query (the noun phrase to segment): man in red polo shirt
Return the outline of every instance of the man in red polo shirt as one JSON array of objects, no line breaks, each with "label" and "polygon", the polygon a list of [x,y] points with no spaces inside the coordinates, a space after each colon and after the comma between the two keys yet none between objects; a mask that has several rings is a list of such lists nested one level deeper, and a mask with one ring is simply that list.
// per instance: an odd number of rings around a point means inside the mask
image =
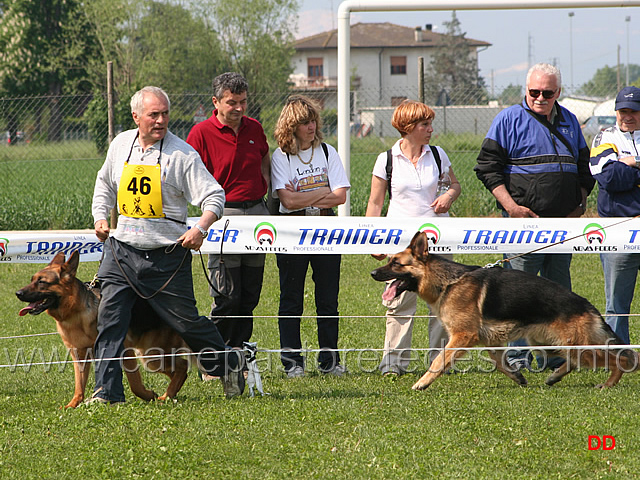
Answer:
[{"label": "man in red polo shirt", "polygon": [[[269,215],[264,198],[267,191],[270,168],[269,147],[261,124],[256,120],[246,116],[248,83],[239,73],[227,72],[213,79],[213,103],[215,110],[210,118],[194,126],[187,137],[187,141],[200,155],[205,165],[225,191],[226,197],[224,215]],[[253,310],[258,304],[261,292],[265,259],[265,254],[224,255],[224,263],[232,284],[229,295],[222,295],[211,288],[213,301],[211,314],[227,346],[242,348],[244,342],[250,340],[253,329]],[[213,281],[220,264],[220,255],[209,255],[208,267]]]}]

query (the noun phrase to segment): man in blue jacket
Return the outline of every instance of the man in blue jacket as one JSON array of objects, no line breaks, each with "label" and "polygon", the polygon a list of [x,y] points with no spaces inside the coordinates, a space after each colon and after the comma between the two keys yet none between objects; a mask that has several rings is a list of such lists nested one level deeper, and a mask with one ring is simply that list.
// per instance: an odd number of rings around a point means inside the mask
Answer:
[{"label": "man in blue jacket", "polygon": [[[630,86],[624,88],[618,93],[615,104],[616,116],[616,124],[599,133],[593,140],[590,163],[591,172],[599,184],[598,205],[598,212],[601,217],[632,217],[640,214],[640,154],[638,145],[640,141],[640,88]],[[615,332],[626,344],[630,343],[628,315],[633,297],[638,270],[640,266],[640,253],[602,253],[601,260],[604,272],[606,303],[606,320]]]},{"label": "man in blue jacket", "polygon": [[[589,170],[589,151],[576,116],[557,103],[561,90],[561,73],[556,67],[544,62],[532,66],[527,75],[525,98],[521,104],[509,107],[496,116],[483,143],[474,169],[477,176],[496,199],[504,217],[524,218],[553,217],[580,217],[585,211],[586,199],[595,183]],[[571,254],[536,253],[522,256],[505,263],[505,267],[521,270],[540,275],[571,289],[570,266]],[[516,368],[530,368],[531,354],[525,350],[509,351],[509,363]],[[538,358],[539,368],[554,368],[563,362],[557,357],[547,363],[546,359]],[[518,341],[511,345],[526,345],[525,341]]]}]

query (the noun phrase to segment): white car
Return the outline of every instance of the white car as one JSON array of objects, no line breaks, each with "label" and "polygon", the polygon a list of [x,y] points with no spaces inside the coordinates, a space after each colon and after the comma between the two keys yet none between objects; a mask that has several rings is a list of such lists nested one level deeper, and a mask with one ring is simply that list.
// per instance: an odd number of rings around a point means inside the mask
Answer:
[{"label": "white car", "polygon": [[592,137],[601,131],[616,124],[616,116],[591,116],[581,126],[584,137]]}]

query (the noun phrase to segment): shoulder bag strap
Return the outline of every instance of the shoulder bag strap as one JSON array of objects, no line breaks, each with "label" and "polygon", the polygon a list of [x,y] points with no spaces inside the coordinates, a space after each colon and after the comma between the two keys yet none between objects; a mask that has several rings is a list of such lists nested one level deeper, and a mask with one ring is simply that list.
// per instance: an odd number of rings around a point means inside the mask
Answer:
[{"label": "shoulder bag strap", "polygon": [[434,157],[434,159],[438,169],[438,174],[439,178],[442,173],[441,159],[439,154],[438,147],[434,146],[430,146],[432,152]]},{"label": "shoulder bag strap", "polygon": [[392,162],[393,158],[392,157],[392,150],[390,149],[388,150],[387,151],[387,161],[385,169],[386,170],[388,189],[389,199],[391,199],[391,181],[393,165]]},{"label": "shoulder bag strap", "polygon": [[570,152],[574,155],[574,151],[573,148],[566,138],[559,132],[557,128],[546,119],[541,117],[537,115],[529,109],[525,108],[522,104],[519,105],[535,119],[544,126],[567,147]]}]

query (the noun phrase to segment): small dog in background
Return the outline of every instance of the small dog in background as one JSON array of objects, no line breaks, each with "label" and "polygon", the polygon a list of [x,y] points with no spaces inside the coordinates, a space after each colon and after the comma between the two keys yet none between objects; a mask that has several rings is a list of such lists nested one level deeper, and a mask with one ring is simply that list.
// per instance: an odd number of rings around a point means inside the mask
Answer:
[{"label": "small dog in background", "polygon": [[[526,337],[529,344],[542,346],[615,345],[622,344],[594,306],[584,298],[547,279],[521,271],[501,268],[482,268],[460,264],[429,253],[427,234],[417,232],[407,249],[392,256],[387,264],[370,272],[376,281],[394,280],[391,286],[396,296],[405,290],[414,291],[428,303],[442,322],[449,335],[449,342],[436,358],[428,371],[411,387],[416,390],[425,390],[444,372],[450,368],[454,359],[464,355],[464,350],[453,350],[481,345],[489,347],[505,346],[508,341]],[[610,370],[610,377],[598,388],[611,387],[617,384],[623,373],[638,369],[638,353],[628,348],[606,350],[585,348],[553,351],[553,355],[564,355],[567,361],[547,378],[546,383],[551,386],[580,365],[604,367]],[[498,370],[522,386],[528,384],[522,373],[507,366],[502,352],[488,349],[488,353]]]},{"label": "small dog in background", "polygon": [[[89,365],[80,361],[93,359],[92,351],[97,335],[97,320],[100,295],[98,287],[90,289],[76,277],[79,260],[79,251],[74,251],[66,262],[64,253],[58,253],[49,265],[35,274],[30,284],[16,292],[17,298],[30,304],[19,312],[20,317],[28,314],[37,315],[45,311],[56,320],[57,330],[74,361],[75,388],[73,398],[64,408],[76,408],[83,400],[90,370]],[[148,402],[157,398],[161,400],[175,397],[187,378],[189,363],[186,359],[171,354],[190,351],[176,331],[165,325],[145,301],[139,298],[132,310],[131,325],[125,341],[125,351],[133,353],[123,359],[123,365],[132,393]],[[168,356],[141,360],[148,370],[163,373],[169,377],[170,382],[165,393],[161,397],[144,386],[134,351],[139,355],[162,355],[166,352]]]}]

